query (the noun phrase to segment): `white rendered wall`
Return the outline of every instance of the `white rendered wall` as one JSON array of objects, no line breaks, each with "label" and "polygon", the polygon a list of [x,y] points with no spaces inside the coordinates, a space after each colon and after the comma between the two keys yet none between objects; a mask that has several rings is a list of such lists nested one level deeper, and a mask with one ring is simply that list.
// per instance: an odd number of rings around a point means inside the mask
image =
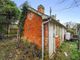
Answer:
[{"label": "white rendered wall", "polygon": [[50,23],[49,21],[49,57],[51,57],[51,55],[52,55],[54,50],[54,46],[53,35],[53,23]]}]

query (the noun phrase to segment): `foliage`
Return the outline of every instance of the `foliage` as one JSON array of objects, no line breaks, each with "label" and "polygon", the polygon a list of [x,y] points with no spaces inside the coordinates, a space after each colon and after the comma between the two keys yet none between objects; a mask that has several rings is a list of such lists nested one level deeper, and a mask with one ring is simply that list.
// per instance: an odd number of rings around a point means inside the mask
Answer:
[{"label": "foliage", "polygon": [[13,39],[9,40],[0,41],[0,60],[9,60],[11,57],[12,60],[16,60],[14,58],[15,56],[15,52],[16,54],[15,50],[16,48],[15,49],[16,45],[16,44],[15,40],[11,40]]},{"label": "foliage", "polygon": [[76,31],[76,30],[72,28],[68,28],[70,29],[67,29],[67,31],[73,34],[73,35],[77,33],[75,33]]},{"label": "foliage", "polygon": [[[21,40],[19,49],[16,45],[17,45],[16,42],[17,44],[16,39],[17,38],[13,38],[15,39],[7,40],[0,41],[0,60],[40,60],[41,59],[41,55],[40,57],[40,59],[38,55],[42,54],[40,53],[42,52],[38,49],[34,49],[34,45],[30,43],[26,40],[22,41],[24,40]],[[39,53],[39,51],[40,51],[40,52]]]},{"label": "foliage", "polygon": [[76,29],[77,31],[77,23],[70,22],[66,22],[66,25],[67,31],[73,34],[77,34]]},{"label": "foliage", "polygon": [[29,5],[27,1],[23,3],[21,9],[21,13],[19,25],[20,34],[22,34],[24,23],[25,20],[28,12],[28,9],[26,9],[30,6]]},{"label": "foliage", "polygon": [[[67,42],[63,42],[59,49],[57,49],[56,53],[53,58],[52,60],[80,60],[80,53],[77,49],[77,41],[72,41],[74,42],[67,41],[69,42],[65,41]],[[64,52],[66,52],[68,56],[65,56]]]},{"label": "foliage", "polygon": [[[71,51],[71,60],[79,60],[80,58],[80,52],[78,51],[76,46],[77,42],[76,43],[76,44],[73,42],[70,49]],[[72,48],[73,48],[73,49],[72,50]]]},{"label": "foliage", "polygon": [[[1,33],[6,32],[7,34],[9,25],[10,24],[13,22],[14,22],[19,19],[19,17],[20,13],[19,15],[20,12],[16,5],[13,1],[9,0],[0,0],[0,31]],[[3,23],[3,24],[2,25],[2,23]],[[6,28],[5,29],[5,27],[6,27]]]},{"label": "foliage", "polygon": [[[19,18],[19,14],[20,12],[16,5],[13,1],[9,0],[1,0],[0,2],[0,6],[1,10],[0,8],[0,13],[5,14],[6,14],[7,20],[9,22],[11,22],[18,19]],[[6,19],[5,20],[6,22]]]},{"label": "foliage", "polygon": [[[35,58],[36,60],[36,57],[41,59],[41,49],[37,48],[37,44],[36,46],[35,44],[28,41],[29,40],[22,39],[20,43],[20,47],[22,51],[23,50],[26,55],[29,55],[30,53],[30,56]],[[29,59],[30,59],[30,58],[29,57]],[[39,59],[38,58],[38,60],[39,60]]]}]

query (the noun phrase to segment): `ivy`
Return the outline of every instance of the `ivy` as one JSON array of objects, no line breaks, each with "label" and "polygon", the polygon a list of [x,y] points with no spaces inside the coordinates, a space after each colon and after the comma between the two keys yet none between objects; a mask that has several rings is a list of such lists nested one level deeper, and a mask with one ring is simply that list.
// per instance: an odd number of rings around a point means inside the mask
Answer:
[{"label": "ivy", "polygon": [[24,22],[26,18],[28,11],[28,9],[29,5],[27,1],[22,5],[22,6],[20,19],[19,25],[19,29],[20,35],[22,35],[24,28]]}]

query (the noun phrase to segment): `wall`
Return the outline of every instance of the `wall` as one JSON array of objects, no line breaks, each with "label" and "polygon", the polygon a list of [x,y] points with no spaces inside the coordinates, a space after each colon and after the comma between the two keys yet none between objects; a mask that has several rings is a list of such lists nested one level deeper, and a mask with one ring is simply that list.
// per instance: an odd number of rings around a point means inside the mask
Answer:
[{"label": "wall", "polygon": [[48,33],[49,35],[48,29],[49,31],[48,27],[48,23],[47,22],[44,26],[44,43],[45,41],[44,45],[45,43],[45,48],[48,48]]},{"label": "wall", "polygon": [[34,43],[39,47],[41,47],[41,41],[42,37],[41,39],[42,33],[42,29],[41,31],[42,27],[41,29],[42,23],[42,18],[38,15],[32,12],[28,12],[28,16],[27,14],[24,25],[24,32],[23,33],[25,38],[30,42]]},{"label": "wall", "polygon": [[64,28],[62,28],[62,43],[64,40],[64,34],[65,36]]},{"label": "wall", "polygon": [[49,57],[51,57],[51,55],[52,55],[54,50],[54,46],[53,35],[53,23],[50,23],[49,21]]}]

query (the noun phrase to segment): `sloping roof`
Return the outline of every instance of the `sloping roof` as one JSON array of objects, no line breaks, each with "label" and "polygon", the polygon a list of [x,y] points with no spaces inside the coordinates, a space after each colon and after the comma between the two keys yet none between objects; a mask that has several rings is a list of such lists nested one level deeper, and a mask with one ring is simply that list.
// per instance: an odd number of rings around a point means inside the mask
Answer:
[{"label": "sloping roof", "polygon": [[60,21],[55,20],[55,18],[54,18],[48,17],[50,18],[44,19],[44,21],[49,20],[51,20],[51,22],[55,22],[57,26],[58,25],[64,27],[66,29],[67,29],[64,25],[59,22]]},{"label": "sloping roof", "polygon": [[55,19],[56,18],[53,18],[45,14],[41,13],[35,9],[31,7],[28,7],[28,10],[33,12],[42,17],[43,21],[45,21],[51,19],[51,21],[53,21],[57,23],[59,25],[65,28],[66,30],[66,27]]},{"label": "sloping roof", "polygon": [[33,12],[37,14],[43,18],[41,19],[47,19],[49,16],[45,14],[41,13],[35,9],[31,7],[28,7],[28,10]]},{"label": "sloping roof", "polygon": [[67,28],[65,26],[58,21],[54,20],[58,25],[64,27],[66,30]]}]

